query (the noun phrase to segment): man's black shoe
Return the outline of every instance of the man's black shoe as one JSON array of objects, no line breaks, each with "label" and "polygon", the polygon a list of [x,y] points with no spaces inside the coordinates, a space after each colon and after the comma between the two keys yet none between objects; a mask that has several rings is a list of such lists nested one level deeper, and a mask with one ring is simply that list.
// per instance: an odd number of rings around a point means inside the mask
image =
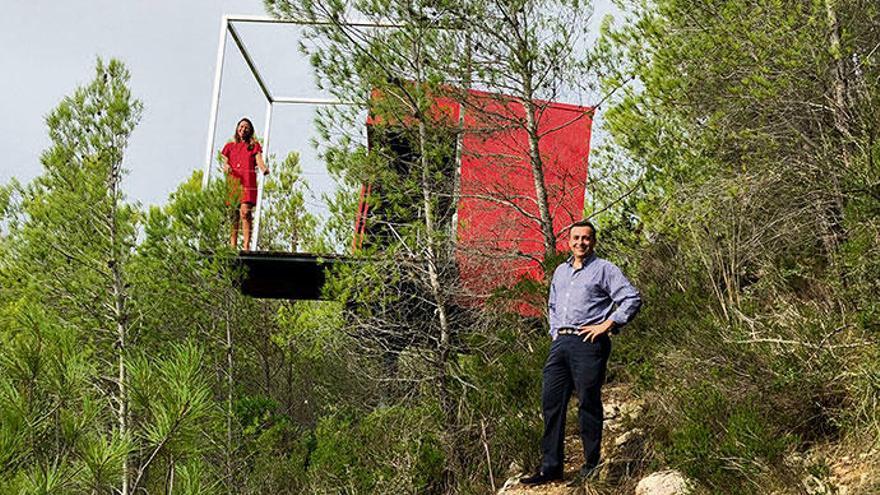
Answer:
[{"label": "man's black shoe", "polygon": [[524,485],[539,485],[548,483],[553,481],[557,481],[562,479],[562,474],[557,474],[540,472],[532,476],[520,479],[520,483]]},{"label": "man's black shoe", "polygon": [[588,482],[596,480],[599,478],[599,468],[598,466],[590,468],[583,466],[579,471],[577,475],[566,485],[569,487],[578,487],[582,486]]}]

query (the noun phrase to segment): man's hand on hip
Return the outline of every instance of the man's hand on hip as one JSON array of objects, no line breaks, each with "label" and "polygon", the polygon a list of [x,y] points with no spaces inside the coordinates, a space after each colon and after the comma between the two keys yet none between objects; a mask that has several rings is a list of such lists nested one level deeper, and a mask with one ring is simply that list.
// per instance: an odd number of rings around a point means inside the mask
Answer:
[{"label": "man's hand on hip", "polygon": [[609,332],[614,325],[614,321],[610,319],[599,324],[580,327],[579,335],[584,336],[583,342],[593,342],[601,336]]}]

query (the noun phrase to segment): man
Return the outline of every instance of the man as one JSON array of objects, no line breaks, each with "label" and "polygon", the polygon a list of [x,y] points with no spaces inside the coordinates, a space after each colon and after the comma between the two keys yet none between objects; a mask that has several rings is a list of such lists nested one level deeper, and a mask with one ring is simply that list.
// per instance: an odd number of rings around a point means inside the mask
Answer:
[{"label": "man", "polygon": [[587,220],[574,223],[569,232],[569,244],[572,256],[555,270],[550,287],[549,300],[549,315],[550,333],[553,341],[543,372],[543,388],[542,401],[544,421],[544,433],[542,441],[543,460],[540,472],[520,481],[524,484],[536,485],[562,479],[566,409],[573,390],[578,394],[578,416],[585,461],[575,483],[594,477],[599,464],[603,419],[601,390],[611,349],[610,335],[632,320],[641,306],[640,294],[630,283],[616,265],[595,256],[596,228]]}]

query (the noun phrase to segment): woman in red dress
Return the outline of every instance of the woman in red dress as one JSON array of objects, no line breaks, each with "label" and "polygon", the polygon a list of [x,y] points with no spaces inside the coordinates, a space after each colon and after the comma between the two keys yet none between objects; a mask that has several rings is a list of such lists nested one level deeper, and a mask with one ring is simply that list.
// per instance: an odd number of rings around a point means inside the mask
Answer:
[{"label": "woman in red dress", "polygon": [[265,176],[270,172],[263,158],[261,146],[254,137],[254,126],[248,118],[242,118],[237,125],[233,140],[225,145],[221,153],[223,164],[223,169],[227,176],[229,182],[233,187],[235,201],[238,203],[238,212],[233,215],[233,222],[230,240],[230,244],[233,249],[237,248],[238,233],[240,225],[243,232],[243,250],[249,250],[253,219],[253,212],[257,199],[257,189],[256,168],[258,167]]}]

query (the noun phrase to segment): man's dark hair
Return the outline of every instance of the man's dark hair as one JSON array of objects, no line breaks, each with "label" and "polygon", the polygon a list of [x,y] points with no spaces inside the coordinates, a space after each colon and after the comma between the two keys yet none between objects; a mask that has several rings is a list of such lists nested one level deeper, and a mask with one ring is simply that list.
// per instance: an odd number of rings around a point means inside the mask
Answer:
[{"label": "man's dark hair", "polygon": [[574,223],[569,227],[569,236],[573,228],[580,227],[590,227],[592,236],[591,234],[592,239],[596,239],[597,231],[596,227],[588,220],[585,219]]}]

